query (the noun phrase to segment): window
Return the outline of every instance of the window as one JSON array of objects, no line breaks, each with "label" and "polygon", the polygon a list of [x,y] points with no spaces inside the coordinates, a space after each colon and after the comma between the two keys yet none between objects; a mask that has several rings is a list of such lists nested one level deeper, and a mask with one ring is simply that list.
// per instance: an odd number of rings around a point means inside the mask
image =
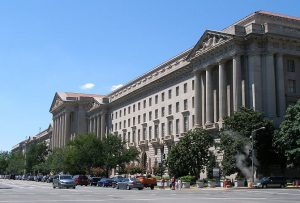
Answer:
[{"label": "window", "polygon": [[162,107],[161,110],[161,117],[164,117],[165,115],[165,107]]},{"label": "window", "polygon": [[138,144],[140,141],[141,136],[140,133],[140,129],[138,129]]},{"label": "window", "polygon": [[186,98],[184,101],[184,110],[187,110],[188,108],[188,100]]},{"label": "window", "polygon": [[135,112],[135,103],[133,106],[133,112]]},{"label": "window", "polygon": [[126,128],[126,120],[124,120],[123,123],[123,128]]},{"label": "window", "polygon": [[168,122],[168,134],[171,135],[173,134],[173,122],[174,121],[170,120]]},{"label": "window", "polygon": [[127,142],[130,142],[130,132],[128,132],[127,137]]},{"label": "window", "polygon": [[153,120],[152,119],[152,111],[150,111],[149,114],[149,121]]},{"label": "window", "polygon": [[135,126],[135,121],[136,121],[134,116],[133,119],[133,126]]},{"label": "window", "polygon": [[143,108],[146,108],[146,100],[144,100],[143,103]]},{"label": "window", "polygon": [[180,111],[179,106],[179,102],[176,102],[176,113],[178,113]]},{"label": "window", "polygon": [[157,123],[154,127],[154,134],[155,138],[158,138],[159,131],[159,127]]},{"label": "window", "polygon": [[187,93],[187,83],[185,83],[184,86],[184,93]]},{"label": "window", "polygon": [[290,72],[295,72],[295,61],[293,60],[287,60],[287,71]]},{"label": "window", "polygon": [[158,153],[158,149],[156,147],[154,150],[154,154],[157,155]]},{"label": "window", "polygon": [[128,119],[128,127],[130,127],[130,119]]},{"label": "window", "polygon": [[161,137],[164,137],[165,133],[165,123],[161,123]]},{"label": "window", "polygon": [[291,93],[296,93],[296,81],[294,80],[288,80],[288,92]]},{"label": "window", "polygon": [[140,119],[140,115],[138,115],[138,123],[139,125],[141,120]]},{"label": "window", "polygon": [[113,126],[112,124],[111,131],[113,131]]},{"label": "window", "polygon": [[143,121],[145,124],[146,120],[146,113],[144,113],[143,116]]},{"label": "window", "polygon": [[119,129],[121,129],[122,128],[122,124],[120,120],[119,125]]},{"label": "window", "polygon": [[180,125],[179,120],[180,119],[176,119],[176,134],[178,135],[180,130],[179,123]]},{"label": "window", "polygon": [[140,110],[140,102],[138,102],[138,110]]},{"label": "window", "polygon": [[195,124],[195,115],[192,115],[192,125],[194,128]]},{"label": "window", "polygon": [[149,98],[149,106],[152,106],[152,98]]},{"label": "window", "polygon": [[113,120],[113,112],[111,115],[111,119]]},{"label": "window", "polygon": [[115,116],[117,120],[118,114],[118,112],[115,112]]},{"label": "window", "polygon": [[179,86],[177,86],[176,89],[176,96],[179,96]]},{"label": "window", "polygon": [[122,117],[122,111],[120,110],[119,112],[119,116]]},{"label": "window", "polygon": [[132,113],[129,111],[131,111],[131,107],[129,105],[128,110],[128,114]]},{"label": "window", "polygon": [[168,98],[171,99],[172,97],[172,90],[170,90],[172,89],[168,90]]},{"label": "window", "polygon": [[147,130],[147,128],[145,126],[143,129],[143,140],[146,140]]},{"label": "window", "polygon": [[155,98],[155,104],[159,103],[158,102],[158,95],[156,95]]},{"label": "window", "polygon": [[115,123],[115,131],[117,131],[117,123]]},{"label": "window", "polygon": [[124,108],[124,116],[126,116],[126,108]]},{"label": "window", "polygon": [[136,140],[136,131],[134,129],[132,133],[133,133],[132,140],[132,142],[135,142]]},{"label": "window", "polygon": [[152,126],[149,126],[149,140],[153,139],[152,138]]},{"label": "window", "polygon": [[184,132],[187,132],[189,130],[188,117],[186,116],[184,116],[184,130],[183,128]]},{"label": "window", "polygon": [[156,109],[155,112],[155,119],[159,118],[158,117],[158,109]]},{"label": "window", "polygon": [[168,115],[171,115],[172,113],[172,105],[168,105]]},{"label": "window", "polygon": [[194,80],[192,80],[192,90],[194,90],[194,86],[195,84]]},{"label": "window", "polygon": [[124,132],[123,135],[122,141],[125,142],[126,142],[126,132]]},{"label": "window", "polygon": [[194,97],[192,97],[192,108],[194,108]]},{"label": "window", "polygon": [[163,103],[165,99],[165,95],[163,91],[161,94],[161,100]]}]

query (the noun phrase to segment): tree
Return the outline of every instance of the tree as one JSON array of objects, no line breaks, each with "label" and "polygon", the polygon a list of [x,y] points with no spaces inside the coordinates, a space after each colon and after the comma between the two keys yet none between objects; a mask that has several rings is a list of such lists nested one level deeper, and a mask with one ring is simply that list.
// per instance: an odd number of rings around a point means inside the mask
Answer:
[{"label": "tree", "polygon": [[[280,157],[275,152],[273,145],[274,128],[272,122],[269,120],[264,118],[263,114],[259,112],[256,112],[252,109],[242,107],[240,110],[236,112],[231,116],[224,119],[224,129],[220,132],[221,138],[220,148],[224,153],[222,164],[223,170],[224,175],[230,175],[236,172],[240,173],[241,172],[237,165],[237,155],[242,155],[246,156],[249,155],[249,146],[251,145],[250,138],[253,130],[265,127],[265,129],[257,131],[254,135],[254,147],[256,158],[259,161],[258,170],[261,174],[268,175],[270,171],[270,166],[277,163],[274,161],[279,159],[270,159],[270,157]],[[247,167],[247,166],[251,165],[251,160],[247,156],[245,162],[243,165]]]},{"label": "tree", "polygon": [[276,132],[274,142],[276,147],[282,152],[283,152],[287,160],[288,167],[299,167],[300,165],[300,101],[299,99],[295,105],[291,105],[287,108],[285,116],[283,121],[280,126],[279,130]]},{"label": "tree", "polygon": [[9,160],[9,153],[6,151],[0,151],[0,174],[5,174],[6,170],[8,166]]},{"label": "tree", "polygon": [[37,168],[37,164],[38,165],[42,163],[45,162],[46,158],[47,157],[49,152],[48,149],[48,148],[45,143],[37,143],[39,144],[34,143],[29,145],[28,150],[26,153],[26,171],[29,172],[35,172],[34,168]]},{"label": "tree", "polygon": [[206,169],[207,173],[207,177],[208,179],[212,179],[214,178],[213,175],[213,169],[218,166],[216,161],[216,157],[213,152],[209,151],[209,158]]},{"label": "tree", "polygon": [[195,129],[187,132],[185,136],[173,147],[169,153],[167,161],[169,172],[176,177],[184,176],[189,174],[196,177],[199,177],[201,170],[203,173],[204,167],[208,164],[209,155],[208,151],[213,142],[212,136],[208,134],[206,130],[200,129]]},{"label": "tree", "polygon": [[12,174],[20,174],[24,173],[25,169],[25,158],[22,152],[18,151],[16,152],[11,152],[9,155],[9,159],[7,169],[7,173]]},{"label": "tree", "polygon": [[132,148],[126,149],[125,144],[120,138],[115,135],[111,134],[110,134],[105,138],[103,140],[103,165],[102,167],[105,171],[107,178],[109,174],[109,173],[112,169],[117,167],[118,165],[121,166],[137,159],[139,152],[136,148]]}]

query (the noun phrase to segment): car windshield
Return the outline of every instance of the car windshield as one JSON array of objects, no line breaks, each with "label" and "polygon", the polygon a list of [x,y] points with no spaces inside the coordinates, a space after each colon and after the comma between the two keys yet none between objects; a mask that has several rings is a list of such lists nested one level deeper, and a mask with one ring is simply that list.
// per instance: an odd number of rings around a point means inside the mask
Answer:
[{"label": "car windshield", "polygon": [[72,179],[72,176],[60,176],[60,179]]}]

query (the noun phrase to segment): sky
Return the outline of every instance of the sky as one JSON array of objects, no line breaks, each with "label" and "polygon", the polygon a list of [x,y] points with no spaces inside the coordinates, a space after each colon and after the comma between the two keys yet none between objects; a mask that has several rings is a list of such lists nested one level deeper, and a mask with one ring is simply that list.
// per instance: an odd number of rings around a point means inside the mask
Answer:
[{"label": "sky", "polygon": [[27,137],[36,135],[39,131],[47,128],[51,122],[52,116],[49,111],[55,92],[76,92],[100,94],[104,95],[110,93],[113,89],[123,85],[185,50],[194,46],[205,30],[221,30],[257,10],[263,10],[300,17],[300,0],[221,0],[208,1],[200,0],[69,0],[0,0],[0,150],[10,151],[12,147],[22,141]]}]

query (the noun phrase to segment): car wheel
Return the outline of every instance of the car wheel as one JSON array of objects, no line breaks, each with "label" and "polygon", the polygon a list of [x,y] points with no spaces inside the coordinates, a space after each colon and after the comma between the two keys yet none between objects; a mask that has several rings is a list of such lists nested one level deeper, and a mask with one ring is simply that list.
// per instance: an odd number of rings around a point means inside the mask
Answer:
[{"label": "car wheel", "polygon": [[154,185],[150,186],[151,190],[154,190],[154,186],[152,186]]},{"label": "car wheel", "polygon": [[143,190],[143,188],[138,188],[138,190]]},{"label": "car wheel", "polygon": [[75,185],[73,188],[74,189],[76,189]]},{"label": "car wheel", "polygon": [[262,188],[267,188],[267,185],[263,185]]},{"label": "car wheel", "polygon": [[53,189],[55,189],[56,188],[53,184]]},{"label": "car wheel", "polygon": [[280,185],[281,188],[285,188],[285,185],[283,184]]},{"label": "car wheel", "polygon": [[128,190],[130,190],[131,189],[129,185],[127,185],[126,188]]}]

